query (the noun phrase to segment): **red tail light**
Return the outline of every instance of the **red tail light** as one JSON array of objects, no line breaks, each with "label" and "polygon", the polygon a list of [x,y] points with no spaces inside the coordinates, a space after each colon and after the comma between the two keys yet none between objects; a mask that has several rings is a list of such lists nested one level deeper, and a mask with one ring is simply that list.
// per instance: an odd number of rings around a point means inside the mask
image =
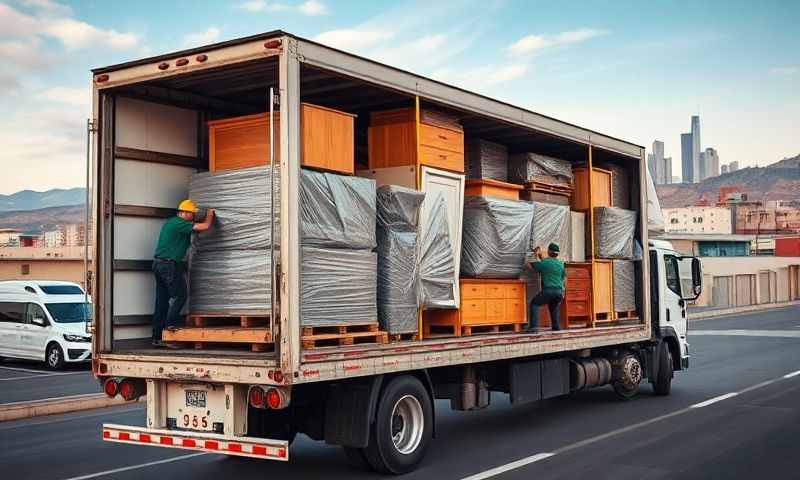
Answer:
[{"label": "red tail light", "polygon": [[282,407],[282,397],[279,391],[275,388],[270,388],[267,392],[266,398],[267,406],[271,409],[278,409]]},{"label": "red tail light", "polygon": [[251,386],[248,394],[249,400],[250,405],[255,408],[264,408],[264,391],[261,387],[257,386]]},{"label": "red tail light", "polygon": [[114,378],[110,378],[104,381],[103,389],[107,396],[112,397],[116,396],[119,391],[119,386],[117,382]]},{"label": "red tail light", "polygon": [[126,378],[119,383],[118,391],[120,396],[127,401],[135,400],[146,393],[146,387],[144,381],[137,379],[130,379]]}]

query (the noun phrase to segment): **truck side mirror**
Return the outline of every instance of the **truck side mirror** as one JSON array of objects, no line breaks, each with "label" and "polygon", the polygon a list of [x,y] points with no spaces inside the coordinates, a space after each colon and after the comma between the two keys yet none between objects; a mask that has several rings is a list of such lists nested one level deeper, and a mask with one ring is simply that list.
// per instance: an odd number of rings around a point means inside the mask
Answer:
[{"label": "truck side mirror", "polygon": [[699,297],[702,292],[702,274],[700,261],[698,258],[694,257],[691,264],[692,278],[693,291],[695,298]]},{"label": "truck side mirror", "polygon": [[45,318],[36,316],[38,317],[32,317],[31,322],[32,324],[37,326],[44,327],[47,325],[47,321]]}]

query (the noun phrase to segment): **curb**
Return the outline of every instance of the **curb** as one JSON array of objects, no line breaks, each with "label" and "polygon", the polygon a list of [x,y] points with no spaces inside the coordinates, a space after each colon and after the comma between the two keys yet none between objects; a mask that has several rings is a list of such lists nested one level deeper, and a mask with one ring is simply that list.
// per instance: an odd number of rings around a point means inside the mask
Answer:
[{"label": "curb", "polygon": [[717,317],[742,313],[762,311],[777,309],[798,305],[800,305],[800,301],[791,301],[787,302],[774,303],[736,307],[692,313],[690,310],[689,314],[690,322],[696,321],[700,321]]},{"label": "curb", "polygon": [[34,417],[74,412],[130,404],[144,401],[143,397],[135,401],[126,401],[120,397],[110,398],[104,393],[94,393],[52,398],[48,399],[0,404],[0,422],[23,419]]}]

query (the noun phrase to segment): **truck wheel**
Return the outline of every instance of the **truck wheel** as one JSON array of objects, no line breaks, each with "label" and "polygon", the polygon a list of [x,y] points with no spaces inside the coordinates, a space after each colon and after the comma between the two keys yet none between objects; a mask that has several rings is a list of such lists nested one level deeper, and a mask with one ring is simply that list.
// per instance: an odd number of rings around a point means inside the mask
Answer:
[{"label": "truck wheel", "polygon": [[46,354],[46,363],[48,367],[53,370],[61,370],[64,366],[65,361],[63,351],[57,343],[52,343],[47,347]]},{"label": "truck wheel", "polygon": [[419,380],[411,376],[402,376],[394,379],[385,387],[378,402],[377,415],[371,427],[369,444],[364,450],[364,456],[371,467],[379,473],[403,474],[412,470],[421,462],[432,437],[433,406],[428,392]]},{"label": "truck wheel", "polygon": [[639,390],[639,384],[642,379],[642,369],[641,364],[636,355],[629,353],[616,360],[613,361],[613,380],[612,385],[614,390],[620,398],[626,400],[635,396]]},{"label": "truck wheel", "polygon": [[353,467],[357,469],[367,471],[372,470],[365,456],[364,448],[347,447],[343,447],[344,452],[347,458],[349,464]]},{"label": "truck wheel", "polygon": [[668,347],[665,343],[661,349],[660,349],[662,353],[659,356],[659,368],[656,380],[652,384],[655,395],[666,396],[670,394],[671,390],[671,384],[673,376],[673,364],[672,355]]}]

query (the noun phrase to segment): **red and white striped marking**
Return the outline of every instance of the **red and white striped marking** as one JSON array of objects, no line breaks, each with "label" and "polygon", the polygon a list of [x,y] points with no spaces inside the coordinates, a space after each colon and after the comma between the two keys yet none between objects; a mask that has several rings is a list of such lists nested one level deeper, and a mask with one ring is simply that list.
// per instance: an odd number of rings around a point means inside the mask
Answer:
[{"label": "red and white striped marking", "polygon": [[246,437],[238,437],[234,440],[218,434],[208,434],[193,432],[180,432],[119,425],[103,424],[102,437],[104,441],[175,448],[224,454],[284,461],[288,461],[288,441],[274,440]]}]

